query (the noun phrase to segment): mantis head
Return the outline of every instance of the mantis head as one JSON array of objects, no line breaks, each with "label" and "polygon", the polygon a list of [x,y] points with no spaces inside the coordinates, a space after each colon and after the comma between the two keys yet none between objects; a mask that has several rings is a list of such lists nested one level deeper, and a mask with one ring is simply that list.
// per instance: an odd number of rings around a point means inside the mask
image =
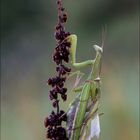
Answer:
[{"label": "mantis head", "polygon": [[99,54],[103,53],[103,51],[102,47],[101,47],[97,45],[93,45],[94,48],[96,52],[101,53]]}]

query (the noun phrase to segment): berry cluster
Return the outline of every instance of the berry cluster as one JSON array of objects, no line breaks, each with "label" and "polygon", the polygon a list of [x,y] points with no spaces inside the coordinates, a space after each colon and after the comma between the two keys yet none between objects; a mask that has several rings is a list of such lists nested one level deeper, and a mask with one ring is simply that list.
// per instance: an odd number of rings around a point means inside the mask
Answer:
[{"label": "berry cluster", "polygon": [[59,101],[58,94],[60,95],[63,101],[65,101],[67,100],[67,96],[66,91],[67,93],[67,88],[64,87],[64,84],[66,80],[66,76],[71,70],[71,69],[67,67],[62,63],[64,62],[68,63],[69,61],[69,56],[70,52],[69,51],[70,47],[70,43],[65,39],[70,35],[70,33],[65,31],[64,24],[66,23],[67,19],[67,15],[64,8],[63,9],[61,0],[59,0],[57,1],[58,9],[58,22],[55,28],[55,38],[57,42],[57,45],[54,51],[53,56],[53,60],[56,64],[57,65],[56,68],[57,75],[54,77],[48,79],[48,86],[49,84],[52,88],[49,94],[50,100],[52,100],[52,104],[55,109],[56,107],[56,112],[54,111],[53,110],[49,117],[46,117],[44,124],[47,129],[48,127],[47,134],[47,138],[54,140],[68,140],[66,131],[64,127],[62,127],[62,122],[66,122],[67,121],[67,117],[66,113],[62,110],[59,109]]}]

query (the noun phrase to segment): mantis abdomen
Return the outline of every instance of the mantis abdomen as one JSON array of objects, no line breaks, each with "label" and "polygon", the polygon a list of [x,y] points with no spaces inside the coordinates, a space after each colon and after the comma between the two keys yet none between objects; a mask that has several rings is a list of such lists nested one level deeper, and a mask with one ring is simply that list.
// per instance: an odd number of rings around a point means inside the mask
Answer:
[{"label": "mantis abdomen", "polygon": [[71,135],[71,139],[69,140],[79,140],[80,136],[81,128],[82,128],[85,116],[88,103],[88,102],[90,95],[90,85],[91,84],[87,83],[83,86],[82,92],[80,94],[80,99],[75,115],[73,126],[73,133]]}]

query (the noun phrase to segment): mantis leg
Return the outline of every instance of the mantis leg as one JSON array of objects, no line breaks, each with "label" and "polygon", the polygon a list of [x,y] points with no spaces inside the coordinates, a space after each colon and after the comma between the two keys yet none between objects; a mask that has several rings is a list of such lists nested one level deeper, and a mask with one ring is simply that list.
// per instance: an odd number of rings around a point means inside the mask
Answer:
[{"label": "mantis leg", "polygon": [[80,86],[75,88],[72,90],[75,92],[81,92],[83,87],[84,86]]},{"label": "mantis leg", "polygon": [[76,75],[80,76],[79,75],[83,76],[85,74],[83,73],[78,70],[79,71],[71,72],[70,71],[68,78],[72,77],[72,76]]},{"label": "mantis leg", "polygon": [[70,73],[70,74],[68,78],[73,77],[71,76],[77,75],[73,88],[72,92],[73,91],[76,92],[80,92],[82,90],[82,86],[77,87],[77,86],[79,83],[84,74],[85,73],[79,72],[81,71],[78,71],[74,72]]},{"label": "mantis leg", "polygon": [[76,61],[76,55],[77,41],[77,36],[73,34],[74,35],[70,35],[67,39],[69,43],[70,41],[71,45],[70,51],[71,61],[72,65],[76,68],[79,68],[88,66],[93,64],[94,62],[94,60],[89,60],[78,63]]}]

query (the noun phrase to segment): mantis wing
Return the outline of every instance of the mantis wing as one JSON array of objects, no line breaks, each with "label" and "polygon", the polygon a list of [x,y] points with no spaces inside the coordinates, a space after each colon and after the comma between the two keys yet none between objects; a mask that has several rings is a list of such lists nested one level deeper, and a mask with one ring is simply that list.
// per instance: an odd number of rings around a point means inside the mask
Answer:
[{"label": "mantis wing", "polygon": [[69,140],[73,131],[74,126],[73,128],[73,126],[74,122],[73,124],[76,113],[76,110],[78,106],[79,102],[80,92],[75,99],[71,104],[68,110],[67,115],[67,125],[66,123],[67,127],[67,133]]},{"label": "mantis wing", "polygon": [[95,103],[94,102],[90,108],[90,110],[91,111],[87,112],[87,114],[85,118],[84,123],[82,128],[80,140],[91,140],[94,136],[99,137],[100,130],[100,126],[99,119],[97,111],[98,111],[99,102],[98,99]]},{"label": "mantis wing", "polygon": [[100,131],[100,127],[99,116],[97,113],[96,116],[95,116],[93,120],[92,118],[91,125],[90,134],[88,138],[88,140],[92,140],[90,139],[94,138],[95,135],[98,139],[99,137]]}]

